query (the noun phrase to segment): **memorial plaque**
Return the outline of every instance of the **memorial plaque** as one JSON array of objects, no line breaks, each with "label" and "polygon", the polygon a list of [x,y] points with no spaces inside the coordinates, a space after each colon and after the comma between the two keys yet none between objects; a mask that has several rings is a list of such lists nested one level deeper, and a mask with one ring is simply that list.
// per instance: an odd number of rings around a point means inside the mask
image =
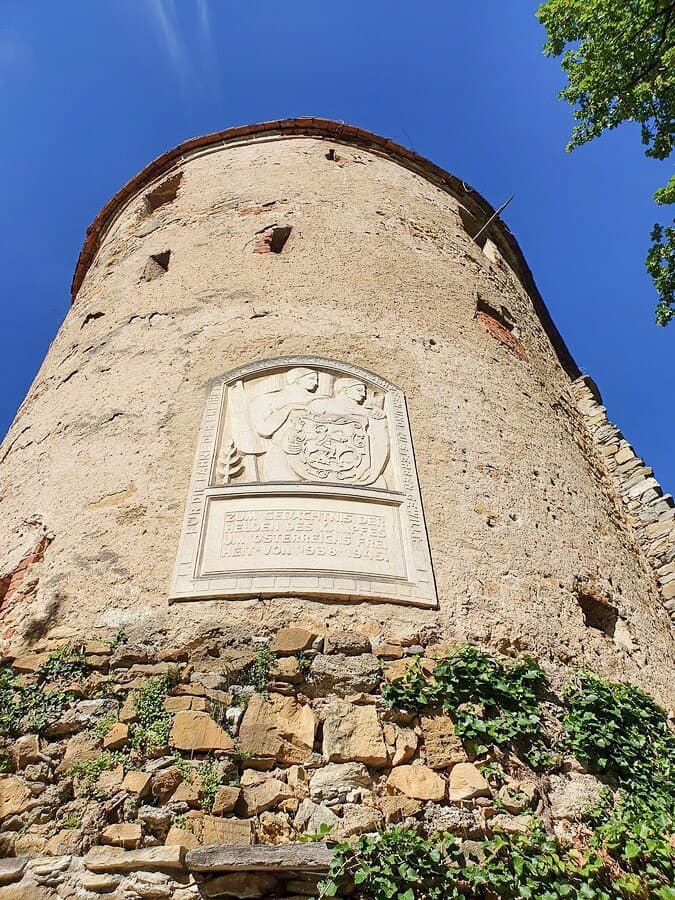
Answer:
[{"label": "memorial plaque", "polygon": [[378,376],[352,365],[315,357],[286,357],[248,364],[218,379],[210,388],[202,424],[170,597],[172,601],[191,599],[291,595],[343,599],[375,599],[434,606],[437,600],[404,395],[398,388]]}]

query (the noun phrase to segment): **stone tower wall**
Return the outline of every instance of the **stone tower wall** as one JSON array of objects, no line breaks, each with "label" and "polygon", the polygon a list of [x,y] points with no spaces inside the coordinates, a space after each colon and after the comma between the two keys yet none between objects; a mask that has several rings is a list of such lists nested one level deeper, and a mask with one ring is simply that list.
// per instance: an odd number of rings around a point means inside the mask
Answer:
[{"label": "stone tower wall", "polygon": [[[452,193],[379,152],[333,140],[294,136],[283,139],[250,139],[196,151],[140,187],[112,219],[61,328],[2,448],[4,647],[40,638],[57,625],[64,634],[110,634],[121,626],[140,638],[162,633],[169,644],[218,626],[241,630],[242,640],[291,620],[316,627],[331,620],[371,635],[426,629],[440,640],[474,640],[507,652],[532,650],[555,674],[571,662],[644,684],[666,699],[673,695],[663,663],[673,660],[673,641],[656,582],[632,529],[580,438],[586,426],[571,404],[569,364],[560,345],[556,350],[510,260],[503,227],[491,226],[477,244],[468,233],[477,222]],[[438,612],[375,603],[339,604],[296,599],[201,602],[168,607],[167,592],[208,383],[222,373],[251,360],[310,352],[367,367],[400,386],[406,394],[440,603]],[[617,614],[612,636],[586,624],[585,603],[607,605]],[[270,229],[288,227],[291,234],[280,253],[270,249]],[[40,560],[29,567],[22,563],[37,545]]]},{"label": "stone tower wall", "polygon": [[[348,840],[398,822],[428,835],[447,830],[470,841],[499,832],[526,833],[537,816],[554,835],[583,839],[583,814],[596,799],[601,784],[569,756],[560,756],[551,775],[538,775],[517,755],[491,748],[489,757],[458,737],[452,717],[437,710],[418,715],[388,705],[384,686],[400,677],[415,659],[426,674],[458,642],[476,643],[499,658],[531,652],[547,671],[553,690],[546,697],[546,726],[554,743],[561,726],[560,688],[579,666],[642,686],[665,704],[673,702],[674,505],[607,417],[591,381],[581,376],[550,320],[515,241],[481,198],[457,179],[382,139],[333,123],[300,120],[241,129],[189,142],[152,164],[111,201],[90,229],[74,279],[74,303],[0,451],[0,652],[0,900],[69,897],[94,899],[311,896],[332,855],[327,843],[299,843],[307,834]],[[311,355],[366,369],[405,392],[439,600],[437,609],[387,602],[279,597],[167,602],[205,403],[225,374],[260,360]],[[503,782],[488,782],[479,769],[488,758],[504,763]]]}]

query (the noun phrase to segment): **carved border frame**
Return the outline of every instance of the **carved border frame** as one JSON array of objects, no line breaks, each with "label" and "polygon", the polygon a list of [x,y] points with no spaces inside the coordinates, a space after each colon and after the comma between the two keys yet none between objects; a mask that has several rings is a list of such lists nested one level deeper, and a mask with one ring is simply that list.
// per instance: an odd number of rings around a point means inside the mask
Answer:
[{"label": "carved border frame", "polygon": [[[178,551],[169,594],[169,602],[205,599],[234,599],[279,596],[300,596],[326,600],[376,600],[435,607],[438,603],[433,569],[414,457],[414,452],[405,396],[400,388],[375,373],[353,364],[314,355],[292,355],[256,361],[242,365],[211,381],[203,414]],[[378,492],[387,503],[397,496],[400,501],[403,522],[402,535],[406,548],[408,579],[398,579],[387,576],[354,575],[315,571],[295,574],[273,569],[259,573],[198,576],[197,570],[208,504],[216,494],[221,498],[231,491],[233,496],[258,495],[267,491],[273,495],[283,494],[331,496],[336,488],[307,482],[300,485],[286,483],[226,485],[215,489],[212,482],[222,424],[226,388],[232,383],[250,376],[298,366],[312,367],[354,376],[381,389],[391,401],[396,440],[392,442],[392,462],[398,473],[403,490],[399,492],[349,487],[341,488],[341,496],[377,501]]]}]

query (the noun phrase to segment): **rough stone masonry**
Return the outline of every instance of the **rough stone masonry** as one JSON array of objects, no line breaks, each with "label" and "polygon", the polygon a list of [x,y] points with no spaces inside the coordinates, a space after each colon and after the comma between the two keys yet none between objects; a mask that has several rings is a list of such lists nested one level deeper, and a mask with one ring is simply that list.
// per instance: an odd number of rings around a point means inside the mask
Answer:
[{"label": "rough stone masonry", "polygon": [[[43,718],[28,732],[3,736],[0,795],[0,897],[152,898],[310,896],[326,863],[325,846],[297,845],[303,834],[359,835],[399,820],[472,837],[498,827],[519,830],[544,806],[561,834],[598,792],[593,777],[572,767],[546,784],[516,771],[497,799],[444,716],[396,716],[382,704],[381,687],[417,657],[429,660],[467,640],[507,659],[526,651],[537,657],[558,689],[577,666],[645,688],[664,705],[673,704],[675,549],[673,502],[607,417],[592,382],[581,375],[553,324],[512,234],[484,200],[460,180],[391,142],[340,123],[301,119],[241,128],[189,141],[150,164],[109,202],[89,230],[74,278],[73,304],[0,450],[0,644],[8,685],[47,697]],[[317,568],[304,537],[271,582],[263,551],[253,571],[248,546],[227,555],[223,528],[209,531],[211,510],[257,510],[256,528],[274,510],[303,508],[311,494],[317,515],[363,515],[364,540]],[[184,603],[168,603],[182,535],[194,525],[198,536],[190,574],[228,581],[228,596],[216,585]],[[420,586],[427,558],[432,561],[435,591]],[[200,434],[212,427],[211,455],[200,457]],[[158,728],[151,753],[131,742]],[[257,365],[281,358],[288,361],[259,375]],[[224,384],[211,420],[208,399]],[[226,377],[250,365],[256,376]],[[240,506],[217,506],[237,494]]]}]

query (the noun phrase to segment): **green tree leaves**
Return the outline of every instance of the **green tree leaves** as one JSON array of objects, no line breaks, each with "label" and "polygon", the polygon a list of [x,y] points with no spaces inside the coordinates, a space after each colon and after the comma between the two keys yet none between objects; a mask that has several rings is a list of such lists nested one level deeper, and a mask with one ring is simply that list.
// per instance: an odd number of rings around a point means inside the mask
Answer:
[{"label": "green tree leaves", "polygon": [[[544,51],[549,56],[562,57],[561,66],[569,81],[559,96],[572,106],[575,123],[567,149],[572,150],[627,121],[639,124],[646,155],[661,160],[670,156],[675,145],[675,0],[547,0],[538,8],[537,17],[548,33]],[[675,316],[675,228],[656,224],[652,232],[652,245],[645,261],[658,293],[657,324],[664,325]],[[655,200],[659,205],[675,203],[675,178],[656,193]]]}]

